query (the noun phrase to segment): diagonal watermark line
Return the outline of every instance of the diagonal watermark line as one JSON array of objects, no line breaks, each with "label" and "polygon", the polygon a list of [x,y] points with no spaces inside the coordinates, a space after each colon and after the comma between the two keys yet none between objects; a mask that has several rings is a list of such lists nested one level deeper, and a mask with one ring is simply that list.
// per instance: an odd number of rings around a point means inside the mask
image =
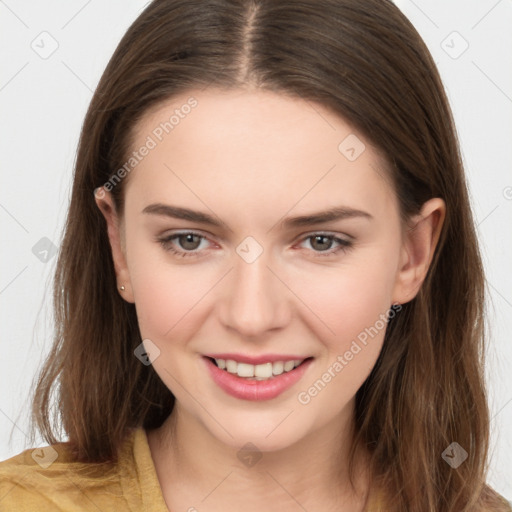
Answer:
[{"label": "diagonal watermark line", "polygon": [[192,395],[164,366],[164,371],[187,393],[198,405],[202,407],[207,414],[228,434],[233,439],[233,435],[214,417],[203,404]]},{"label": "diagonal watermark line", "polygon": [[512,307],[512,303],[511,303],[493,286],[489,281],[488,283],[489,285],[510,307]]},{"label": "diagonal watermark line", "polygon": [[[71,479],[69,475],[65,475],[68,480],[93,504],[98,511],[103,512],[107,512],[97,506],[97,504],[92,501],[82,488],[81,488]],[[27,470],[19,480],[15,482],[8,492],[4,495],[0,497],[0,502],[9,494],[30,471],[30,468],[27,468]],[[1,408],[0,411],[27,439],[30,437],[4,412]],[[28,449],[33,451],[38,449],[36,448]]]},{"label": "diagonal watermark line", "polygon": [[29,466],[25,471],[22,476],[15,481],[12,486],[7,493],[2,496],[0,496],[0,502],[6,498],[12,490],[18,486],[21,481],[23,481],[29,472],[32,473]]},{"label": "diagonal watermark line", "polygon": [[490,77],[473,61],[471,61],[474,66],[494,85],[510,102],[512,102],[512,98],[505,93],[498,85],[495,81],[493,81],[491,77]]},{"label": "diagonal watermark line", "polygon": [[299,202],[303,200],[305,196],[309,194],[313,188],[317,186],[319,182],[323,180],[336,166],[336,164],[335,164],[304,194],[291,208],[272,225],[270,229],[266,230],[268,234],[288,213],[296,207]]},{"label": "diagonal watermark line", "polygon": [[61,61],[64,66],[83,84],[92,94],[93,92],[93,91],[78,75],[63,61]]},{"label": "diagonal watermark line", "polygon": [[501,412],[503,410],[504,410],[507,405],[511,402],[512,402],[512,398],[510,398],[493,416],[490,421],[492,422]]},{"label": "diagonal watermark line", "polygon": [[11,214],[1,203],[0,206],[15,222],[28,234],[29,232],[18,220],[18,219]]},{"label": "diagonal watermark line", "polygon": [[280,421],[265,437],[267,438],[268,437],[286,420],[294,411],[296,409],[294,409],[288,413],[283,420]]},{"label": "diagonal watermark line", "polygon": [[472,30],[484,20],[490,13],[491,12],[500,4],[502,0],[498,0],[496,4],[483,15],[471,28],[471,30]]},{"label": "diagonal watermark line", "polygon": [[317,317],[330,332],[334,335],[336,335],[336,334],[319,316],[292,290],[268,265],[266,265],[269,270],[286,286],[291,293],[296,297]]},{"label": "diagonal watermark line", "polygon": [[417,4],[417,3],[412,0],[408,0],[429,20],[438,30],[439,28],[439,26],[433,21],[431,17],[426,14]]},{"label": "diagonal watermark line", "polygon": [[17,279],[28,267],[29,266],[25,266],[8,284],[1,290],[0,289],[0,294],[1,294]]},{"label": "diagonal watermark line", "polygon": [[206,91],[206,89],[207,89],[213,85],[215,85],[215,79],[213,79],[210,81],[203,87],[201,89],[202,92]]},{"label": "diagonal watermark line", "polygon": [[219,221],[225,228],[232,232],[231,228],[225,224],[223,220],[203,201],[189,186],[165,163],[164,162],[164,166],[178,178],[188,190],[196,196],[201,202]]},{"label": "diagonal watermark line", "polygon": [[307,509],[299,502],[297,500],[292,494],[290,494],[288,490],[279,482],[275,479],[275,478],[270,472],[266,471],[275,482],[292,498],[305,512],[307,512]]},{"label": "diagonal watermark line", "polygon": [[232,472],[232,471],[225,476],[219,483],[219,484],[212,489],[201,501],[204,502],[219,486],[229,477]]},{"label": "diagonal watermark line", "polygon": [[189,314],[192,309],[196,307],[199,302],[209,293],[234,267],[231,267],[222,277],[218,279],[216,283],[214,283],[208,291],[204,293],[204,295],[192,306],[189,309],[165,334],[165,336],[173,329],[175,328],[178,323],[182,321],[185,316]]},{"label": "diagonal watermark line", "polygon": [[13,425],[15,427],[28,439],[29,436],[18,426],[16,422],[11,419],[2,409],[0,409],[0,413],[2,413]]},{"label": "diagonal watermark line", "polygon": [[4,5],[22,24],[28,29],[29,27],[11,8],[6,4],[4,0],[0,0],[0,3]]},{"label": "diagonal watermark line", "polygon": [[151,2],[151,0],[147,2],[139,9],[140,10],[136,12],[140,13],[143,12]]},{"label": "diagonal watermark line", "polygon": [[29,63],[28,61],[9,79],[1,88],[0,86],[0,91],[1,91],[17,76]]},{"label": "diagonal watermark line", "polygon": [[98,511],[102,512],[106,512],[106,511],[98,506],[88,495],[83,488],[78,485],[70,476],[66,474],[67,479],[81,492],[84,496]]},{"label": "diagonal watermark line", "polygon": [[490,212],[479,222],[478,221],[477,227],[478,227],[499,207],[499,204]]},{"label": "diagonal watermark line", "polygon": [[61,30],[65,28],[83,9],[92,1],[90,0],[89,0],[70,18],[61,28]]},{"label": "diagonal watermark line", "polygon": [[313,104],[299,93],[296,91],[295,91],[315,112],[319,117],[323,120],[335,131],[336,131],[336,129],[320,112],[315,108]]},{"label": "diagonal watermark line", "polygon": [[389,184],[390,182],[389,178],[386,174],[386,176],[379,171],[372,163],[369,163],[369,165],[373,170],[384,182]]}]

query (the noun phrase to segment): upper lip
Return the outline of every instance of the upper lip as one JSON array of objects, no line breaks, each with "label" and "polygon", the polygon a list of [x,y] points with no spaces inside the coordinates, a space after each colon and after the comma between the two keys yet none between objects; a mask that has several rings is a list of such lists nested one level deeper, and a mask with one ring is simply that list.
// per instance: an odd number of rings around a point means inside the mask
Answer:
[{"label": "upper lip", "polygon": [[205,357],[216,359],[233,360],[237,362],[245,363],[255,365],[261,364],[269,362],[297,360],[303,360],[312,356],[307,356],[283,354],[266,354],[257,356],[253,356],[231,353],[221,353],[219,354],[205,354]]}]

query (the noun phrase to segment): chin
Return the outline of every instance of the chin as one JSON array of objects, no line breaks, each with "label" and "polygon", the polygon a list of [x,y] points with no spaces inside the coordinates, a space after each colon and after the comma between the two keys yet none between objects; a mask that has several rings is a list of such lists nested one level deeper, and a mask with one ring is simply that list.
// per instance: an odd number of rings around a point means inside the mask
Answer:
[{"label": "chin", "polygon": [[[275,410],[266,414],[243,411],[226,415],[216,415],[220,424],[210,420],[206,426],[214,437],[224,444],[239,450],[251,442],[259,452],[272,452],[285,449],[304,439],[312,429],[310,425],[303,425],[298,422],[297,411],[289,407],[285,409]],[[226,427],[225,431],[222,427]]]}]

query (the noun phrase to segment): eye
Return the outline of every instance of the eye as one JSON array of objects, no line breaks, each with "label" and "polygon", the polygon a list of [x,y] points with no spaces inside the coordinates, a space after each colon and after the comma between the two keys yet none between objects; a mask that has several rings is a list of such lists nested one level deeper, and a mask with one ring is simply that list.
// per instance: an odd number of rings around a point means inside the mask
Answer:
[{"label": "eye", "polygon": [[[204,247],[201,249],[201,243],[208,240],[205,236],[193,231],[177,233],[164,237],[158,237],[157,240],[165,250],[174,254],[180,257],[197,257],[202,255]],[[323,257],[332,255],[341,250],[345,251],[352,247],[353,243],[349,240],[340,238],[332,234],[320,233],[315,233],[304,238],[301,243],[308,242],[316,256]],[[332,249],[333,244],[337,244],[336,248]]]},{"label": "eye", "polygon": [[[330,256],[341,250],[345,251],[352,247],[353,243],[347,239],[343,239],[331,234],[321,233],[315,233],[303,239],[303,243],[310,241],[309,243],[315,253],[315,256]],[[338,244],[338,247],[332,250],[333,243]]]},{"label": "eye", "polygon": [[176,233],[169,236],[157,239],[165,250],[181,257],[198,256],[201,251],[200,246],[202,241],[207,241],[206,237],[198,233],[191,231],[186,232]]}]

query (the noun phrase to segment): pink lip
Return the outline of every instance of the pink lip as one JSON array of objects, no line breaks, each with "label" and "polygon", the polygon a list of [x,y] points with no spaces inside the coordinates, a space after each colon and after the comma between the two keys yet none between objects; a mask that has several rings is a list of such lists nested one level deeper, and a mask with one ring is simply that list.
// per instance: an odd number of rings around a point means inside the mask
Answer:
[{"label": "pink lip", "polygon": [[310,356],[290,355],[276,354],[272,354],[256,356],[249,356],[241,354],[229,353],[222,353],[220,354],[203,354],[207,357],[210,357],[214,359],[222,359],[226,360],[230,359],[239,362],[251,364],[255,365],[262,364],[268,362],[296,360],[303,360]]},{"label": "pink lip", "polygon": [[[293,370],[264,381],[250,380],[237,376],[219,368],[207,357],[203,358],[212,378],[220,388],[224,390],[227,394],[240,399],[256,401],[270,400],[278,396],[291,387],[300,380],[313,360],[312,358],[305,361]],[[246,362],[239,359],[240,362]]]}]

